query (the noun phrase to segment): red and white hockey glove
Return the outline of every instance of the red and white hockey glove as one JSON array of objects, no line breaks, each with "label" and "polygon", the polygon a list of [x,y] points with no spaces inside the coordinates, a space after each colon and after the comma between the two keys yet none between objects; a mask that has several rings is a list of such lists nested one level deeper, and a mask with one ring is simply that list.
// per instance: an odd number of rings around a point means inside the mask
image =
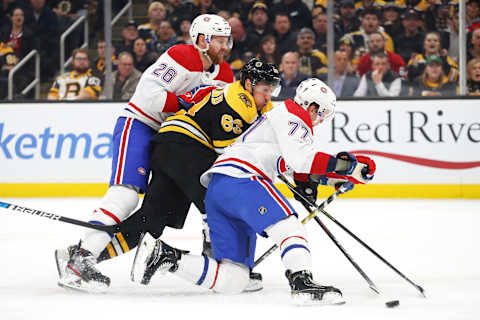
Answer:
[{"label": "red and white hockey glove", "polygon": [[326,178],[345,180],[351,181],[355,184],[365,184],[369,182],[373,179],[376,169],[376,165],[373,159],[366,156],[359,155],[355,156],[347,152],[342,152],[336,155],[339,160],[343,160],[347,167],[343,170],[335,170],[335,172],[331,172],[326,174]]},{"label": "red and white hockey glove", "polygon": [[182,108],[188,111],[192,106],[200,102],[207,95],[213,90],[217,87],[213,86],[201,85],[188,92],[184,94],[180,95],[177,96],[178,101]]}]

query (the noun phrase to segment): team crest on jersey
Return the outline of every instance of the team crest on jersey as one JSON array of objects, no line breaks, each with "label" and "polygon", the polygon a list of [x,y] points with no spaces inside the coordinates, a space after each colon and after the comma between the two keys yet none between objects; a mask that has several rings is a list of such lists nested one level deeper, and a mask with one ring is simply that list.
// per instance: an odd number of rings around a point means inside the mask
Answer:
[{"label": "team crest on jersey", "polygon": [[144,175],[146,175],[146,171],[143,167],[139,167],[137,170],[139,174]]},{"label": "team crest on jersey", "polygon": [[261,215],[265,215],[267,213],[267,209],[263,206],[259,207],[261,208],[258,208],[258,210]]},{"label": "team crest on jersey", "polygon": [[239,93],[239,97],[241,101],[242,100],[247,107],[250,108],[252,107],[252,104],[249,98],[243,93]]}]

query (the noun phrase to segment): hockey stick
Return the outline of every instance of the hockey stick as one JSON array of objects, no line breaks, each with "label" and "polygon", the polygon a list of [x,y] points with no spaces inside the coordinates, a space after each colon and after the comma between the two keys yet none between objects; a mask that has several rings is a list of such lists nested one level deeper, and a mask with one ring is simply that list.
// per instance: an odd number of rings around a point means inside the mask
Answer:
[{"label": "hockey stick", "polygon": [[110,233],[116,233],[121,231],[121,228],[117,225],[109,225],[107,226],[94,224],[83,221],[70,218],[39,210],[33,209],[4,202],[0,202],[0,208],[2,208],[13,211],[32,215],[47,218],[51,220],[63,222],[80,226]]},{"label": "hockey stick", "polygon": [[[402,273],[373,249],[352,232],[322,208],[318,207],[307,199],[294,190],[294,186],[283,176],[279,178],[285,182],[290,189],[305,200],[308,204],[324,214],[337,225],[348,234],[357,241],[369,251],[393,270],[400,276],[417,289],[421,293],[423,297],[427,298],[426,297],[424,290],[421,286],[416,284]],[[320,225],[322,223],[319,222],[315,219]]]},{"label": "hockey stick", "polygon": [[[368,284],[371,290],[378,294],[380,293],[377,287],[350,255],[338,241],[317,215],[313,217],[320,226],[339,249],[349,261],[365,280]],[[277,176],[288,186],[291,191],[300,197],[313,208],[315,208],[313,212],[320,211],[323,213],[323,209],[318,206],[314,205],[307,199],[295,189],[295,187],[282,175]],[[341,192],[345,191],[343,185],[338,188],[337,192],[341,190]],[[309,213],[311,209],[307,207],[303,202],[302,204]]]},{"label": "hockey stick", "polygon": [[[276,243],[254,262],[254,266],[252,267],[256,267],[259,264],[279,247]],[[343,191],[339,188],[339,189],[335,191],[332,195],[319,205],[319,208],[323,208],[322,209],[336,199]],[[307,223],[316,216],[318,210],[314,210],[306,217],[301,221],[302,225]]]}]

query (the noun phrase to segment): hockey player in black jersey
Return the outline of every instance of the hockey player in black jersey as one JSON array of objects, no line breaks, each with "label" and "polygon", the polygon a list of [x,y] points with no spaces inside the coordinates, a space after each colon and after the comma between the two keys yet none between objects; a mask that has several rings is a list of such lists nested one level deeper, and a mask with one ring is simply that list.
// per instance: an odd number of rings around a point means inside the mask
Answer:
[{"label": "hockey player in black jersey", "polygon": [[[97,262],[111,258],[135,248],[142,233],[149,232],[156,238],[160,237],[166,226],[179,229],[183,226],[192,201],[203,216],[205,229],[206,219],[204,200],[206,190],[200,183],[199,179],[201,174],[209,169],[223,149],[235,141],[260,115],[273,107],[270,100],[272,92],[279,82],[279,72],[276,66],[264,62],[258,59],[252,59],[241,69],[241,80],[223,87],[212,88],[201,101],[167,119],[162,125],[158,133],[151,141],[152,150],[150,159],[152,176],[141,208],[119,225],[121,232],[113,235],[112,240],[98,257]],[[56,250],[56,259],[60,278],[59,285],[85,291],[104,291],[109,285],[109,278],[97,272],[92,273],[88,267],[93,264],[80,264],[81,259],[74,260],[76,250],[82,250],[83,256],[88,256],[88,252],[77,245],[67,250]],[[208,254],[208,231],[204,232],[204,254]],[[251,290],[261,289],[261,283],[254,281]],[[101,289],[95,288],[96,281]]]}]

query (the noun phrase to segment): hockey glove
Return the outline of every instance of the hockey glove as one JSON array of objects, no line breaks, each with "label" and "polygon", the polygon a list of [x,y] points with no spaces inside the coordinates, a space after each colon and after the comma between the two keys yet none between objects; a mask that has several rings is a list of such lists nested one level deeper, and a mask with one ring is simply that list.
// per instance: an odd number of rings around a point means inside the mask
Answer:
[{"label": "hockey glove", "polygon": [[350,181],[356,184],[365,184],[372,180],[376,169],[376,166],[374,161],[368,157],[359,155],[360,156],[356,157],[351,154],[347,152],[342,152],[337,155],[337,163],[335,169],[335,174],[346,177]]},{"label": "hockey glove", "polygon": [[217,87],[213,86],[201,85],[188,92],[184,94],[180,95],[177,96],[178,101],[182,108],[188,111],[192,106],[200,102],[207,95],[213,90]]},{"label": "hockey glove", "polygon": [[331,186],[337,190],[341,187],[342,187],[341,193],[345,193],[353,189],[354,187],[354,182],[349,181],[347,177],[331,173],[327,173],[326,175],[311,175],[311,180],[316,181],[320,184],[327,186]]}]

